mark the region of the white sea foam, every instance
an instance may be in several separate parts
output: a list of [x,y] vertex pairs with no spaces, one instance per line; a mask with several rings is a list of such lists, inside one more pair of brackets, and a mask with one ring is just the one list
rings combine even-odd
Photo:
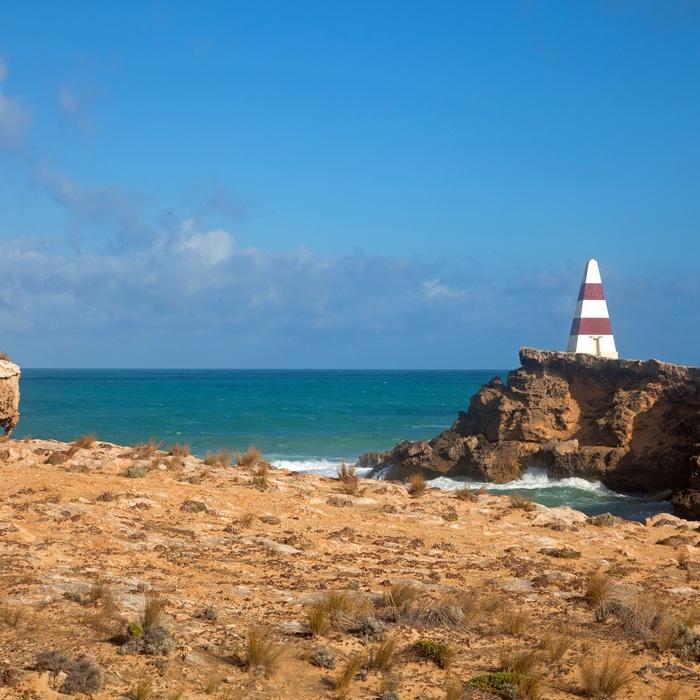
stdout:
[[[324,476],[333,477],[337,477],[337,470],[341,468],[344,460],[335,460],[323,459],[315,460],[311,459],[305,460],[289,460],[282,459],[278,460],[272,460],[271,465],[277,468],[307,473],[315,473]],[[363,477],[369,473],[369,468],[355,470],[358,476]],[[355,460],[345,460],[345,464],[352,465]]]
[[440,477],[430,481],[430,485],[447,490],[453,490],[467,486],[474,488],[485,486],[491,491],[511,491],[518,490],[522,491],[548,489],[572,489],[602,496],[616,493],[606,488],[600,481],[583,479],[578,477],[571,477],[559,479],[549,477],[544,469],[529,469],[521,478],[502,484],[497,484],[480,481],[468,481],[451,479],[446,477]]

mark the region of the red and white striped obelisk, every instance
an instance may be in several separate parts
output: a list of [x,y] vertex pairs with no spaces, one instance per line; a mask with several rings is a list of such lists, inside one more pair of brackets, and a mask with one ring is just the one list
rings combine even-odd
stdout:
[[584,353],[611,358],[618,358],[610,322],[608,311],[597,261],[591,258],[586,265],[571,329],[567,352]]

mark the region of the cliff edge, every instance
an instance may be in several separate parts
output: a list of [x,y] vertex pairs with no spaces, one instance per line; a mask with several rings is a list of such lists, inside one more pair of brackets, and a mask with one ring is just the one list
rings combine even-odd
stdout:
[[373,466],[371,475],[398,480],[420,470],[430,479],[437,476],[464,477],[502,483],[518,478],[527,467],[546,468],[551,477],[574,476],[599,479],[608,487],[619,491],[657,493],[668,490],[677,516],[700,519],[700,369],[660,362],[602,358],[589,355],[520,348],[521,367],[508,374],[506,385],[496,376],[472,397],[467,413],[461,411],[452,427],[429,441],[403,442],[387,453],[362,455],[359,466]]
[[0,359],[0,426],[4,431],[5,436],[9,436],[12,430],[17,424],[19,417],[19,384],[20,370],[19,366],[5,359]]

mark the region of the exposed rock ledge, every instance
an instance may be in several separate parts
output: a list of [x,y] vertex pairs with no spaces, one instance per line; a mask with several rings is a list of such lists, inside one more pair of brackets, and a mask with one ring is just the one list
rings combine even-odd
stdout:
[[606,486],[620,491],[656,493],[668,491],[677,516],[700,519],[700,369],[655,361],[617,360],[586,355],[520,348],[521,367],[509,373],[506,385],[496,376],[472,397],[467,413],[461,411],[452,427],[429,441],[403,442],[387,453],[369,453],[360,457],[360,466],[374,467],[370,475],[399,480],[418,470],[430,478],[441,476],[474,478],[503,483],[517,478],[530,466],[545,468],[552,477],[576,476],[600,479]]
[[15,364],[7,360],[0,359],[0,427],[4,429],[4,435],[9,435],[18,422],[19,416],[19,386],[20,368]]

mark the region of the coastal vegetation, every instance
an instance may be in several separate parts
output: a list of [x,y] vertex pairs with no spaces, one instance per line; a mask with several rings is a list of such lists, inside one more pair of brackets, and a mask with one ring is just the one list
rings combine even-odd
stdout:
[[[551,700],[580,697],[692,700],[700,689],[700,635],[697,630],[700,569],[696,563],[697,525],[662,513],[645,524],[615,520],[603,524],[574,511],[513,507],[510,497],[470,491],[466,497],[432,488],[413,498],[408,484],[360,480],[352,466],[341,467],[336,478],[273,469],[261,454],[231,470],[235,457],[204,460],[180,453],[176,468],[153,468],[152,461],[162,452],[154,441],[126,449],[100,442],[69,456],[69,446],[47,441],[6,442],[7,458],[0,461],[0,476],[8,486],[0,501],[2,548],[0,579],[0,690],[48,700],[50,693],[83,692],[99,700],[114,697],[256,699],[287,698],[427,699],[508,698]],[[137,482],[126,473],[134,466],[144,469]],[[345,482],[360,483],[355,493],[345,490]]]

